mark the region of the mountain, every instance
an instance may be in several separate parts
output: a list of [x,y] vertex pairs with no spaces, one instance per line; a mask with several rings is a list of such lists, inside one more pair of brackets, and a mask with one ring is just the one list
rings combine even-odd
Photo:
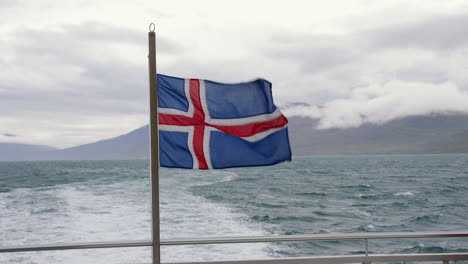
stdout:
[[48,147],[50,146],[38,145],[23,144],[15,143],[0,143],[0,160],[21,160],[36,159],[38,153],[47,152],[57,150],[56,148]]
[[[315,129],[318,120],[302,117],[295,117],[289,118],[289,132],[293,155],[327,155],[350,154],[395,154],[468,153],[468,115],[432,115],[430,116],[414,116],[391,121],[384,124],[365,124],[357,128],[337,129]],[[147,159],[149,155],[149,126],[144,126],[127,134],[97,142],[59,150],[43,146],[36,146],[17,144],[0,144],[0,160],[88,160],[111,159]]]
[[356,128],[319,130],[310,128],[316,126],[317,121],[309,118],[299,118],[295,117],[290,119],[289,133],[293,151],[295,155],[324,155],[347,154],[395,154],[448,153],[468,153],[468,115],[433,115],[429,116],[418,116],[408,117],[391,121],[384,124],[365,124]]
[[49,153],[56,159],[69,159],[78,160],[89,159],[94,160],[99,159],[103,160],[128,159],[145,159],[149,158],[149,126],[144,126],[125,134],[117,137],[96,142],[69,148]]

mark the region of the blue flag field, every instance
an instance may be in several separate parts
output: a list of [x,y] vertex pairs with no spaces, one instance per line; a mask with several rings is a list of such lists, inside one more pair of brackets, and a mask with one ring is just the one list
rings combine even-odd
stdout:
[[274,105],[271,90],[271,83],[261,78],[251,82],[232,84],[226,84],[197,79],[184,79],[158,74],[158,103],[159,107],[160,165],[164,167],[196,169],[219,169],[232,167],[263,166],[291,160],[291,153],[288,136],[288,121]]

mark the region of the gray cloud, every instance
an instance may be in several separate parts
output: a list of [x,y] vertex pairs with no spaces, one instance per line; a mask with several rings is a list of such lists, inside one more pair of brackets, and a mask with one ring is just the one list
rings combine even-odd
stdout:
[[[145,111],[147,107],[140,102],[147,102],[147,66],[146,61],[147,47],[140,43],[146,43],[144,34],[134,31],[92,22],[79,25],[73,25],[63,26],[61,30],[53,31],[35,31],[31,30],[20,33],[14,33],[13,37],[15,41],[11,46],[15,57],[8,63],[1,61],[9,75],[5,74],[0,80],[0,92],[2,96],[2,110],[7,111],[18,110],[15,106],[28,105],[28,110],[48,110],[60,108],[69,110],[75,110],[98,113],[102,111],[127,112],[131,113]],[[159,47],[158,51],[162,54],[181,52],[180,46],[158,37]],[[120,54],[107,48],[117,45],[127,45],[137,57],[132,59],[128,54]]]
[[[398,118],[414,115],[423,115],[435,113],[449,114],[454,113],[468,113],[468,79],[465,71],[468,67],[468,63],[461,59],[465,57],[468,51],[468,36],[462,33],[468,21],[468,16],[457,16],[453,17],[438,17],[416,23],[382,28],[351,35],[325,36],[321,35],[311,35],[299,38],[284,37],[292,42],[270,48],[269,54],[285,61],[292,61],[301,66],[303,77],[309,79],[310,87],[309,98],[316,96],[321,97],[328,93],[328,98],[320,102],[310,100],[306,103],[322,106],[299,106],[288,109],[285,114],[307,116],[320,119],[319,127],[324,128],[338,127],[342,128],[359,126],[364,123],[382,123]],[[327,87],[326,91],[319,87]]]
[[271,42],[279,44],[276,46],[272,46],[268,47],[269,51],[267,55],[279,58],[283,58],[295,61],[299,63],[304,71],[310,74],[322,73],[341,65],[355,62],[360,59],[359,49],[350,49],[349,47],[354,44],[350,37],[337,36],[331,35],[312,35],[308,36],[292,34],[288,34],[279,37],[277,36],[272,37]]
[[373,47],[377,49],[388,48],[411,48],[437,50],[447,50],[459,48],[468,45],[468,34],[466,34],[466,26],[468,23],[468,14],[451,16],[439,16],[410,25],[398,25],[387,28],[383,30],[379,29],[366,33],[372,41]]
[[[90,21],[79,24],[69,24],[63,25],[57,30],[34,30],[28,29],[13,33],[12,37],[17,40],[18,51],[37,53],[64,55],[65,52],[66,57],[73,56],[72,50],[79,52],[86,54],[93,54],[89,49],[89,45],[99,45],[105,43],[116,45],[127,44],[140,46],[148,41],[145,32],[104,23],[94,21]],[[158,52],[163,53],[174,53],[183,51],[183,46],[170,41],[158,34],[157,38]]]
[[9,133],[3,133],[3,136],[6,137],[19,137],[17,135]]
[[[110,10],[106,3],[87,1],[75,5],[76,14],[63,14],[62,9],[70,4],[59,4],[53,1],[7,2],[9,7],[0,9],[0,43],[0,123],[3,129],[19,134],[30,143],[51,144],[64,147],[115,136],[147,123],[148,93],[146,23],[142,31],[132,29],[157,17],[163,30],[171,31],[171,35],[158,34],[158,71],[175,76],[206,78],[224,82],[236,82],[261,76],[273,82],[275,102],[281,104],[304,102],[321,107],[303,105],[292,107],[287,114],[305,115],[321,118],[320,127],[339,127],[356,126],[366,122],[379,123],[407,115],[437,112],[463,112],[468,84],[467,36],[460,33],[466,20],[465,16],[426,16],[430,12],[434,12],[434,3],[428,5],[429,9],[411,11],[419,17],[427,18],[411,24],[391,18],[392,26],[375,26],[374,30],[356,31],[360,26],[334,24],[336,3],[327,4],[332,13],[324,16],[310,17],[310,12],[296,13],[298,6],[289,8],[290,14],[279,23],[272,14],[284,14],[282,6],[271,6],[271,12],[251,16],[247,23],[236,16],[221,15],[210,12],[201,4],[193,4],[190,10],[178,10],[177,4],[161,4],[164,8],[153,9],[151,2],[141,3],[144,9],[135,4]],[[367,4],[354,6],[360,19],[371,22],[374,18],[367,13]],[[308,29],[315,30],[325,24],[333,30],[319,30],[326,33],[306,33]],[[394,11],[406,14],[412,13],[400,10],[404,3]],[[344,20],[354,15],[343,14]],[[233,7],[242,10],[236,1]],[[389,6],[380,2],[374,6]],[[128,12],[129,18],[120,17]],[[157,10],[164,10],[163,16]],[[38,23],[27,24],[40,19]]]
[[[341,35],[302,35],[282,32],[282,36],[273,36],[270,40],[278,45],[268,47],[267,54],[282,59],[292,60],[303,66],[303,70],[309,74],[315,74],[348,64],[355,64],[375,53],[384,52],[388,49],[402,50],[401,56],[405,56],[408,49],[421,50],[426,50],[430,52],[452,52],[461,48],[468,47],[468,34],[465,34],[468,21],[468,14],[453,16],[439,16],[412,24],[390,26],[357,33]],[[398,56],[398,52],[393,55]]]
[[[148,96],[147,50],[145,33],[95,22],[89,22],[77,25],[66,25],[54,30],[27,30],[20,32],[12,32],[4,41],[0,40],[3,49],[0,61],[2,68],[0,75],[0,123],[12,131],[19,129],[27,123],[32,126],[24,128],[27,141],[41,141],[52,138],[57,145],[68,146],[81,142],[85,138],[91,141],[126,132],[147,123]],[[183,54],[183,48],[158,35],[158,52],[160,57]],[[76,136],[72,139],[65,135],[71,128],[75,134],[86,133],[80,137]],[[33,130],[42,129],[41,133]],[[103,135],[105,130],[109,136]],[[49,131],[45,135],[43,131]]]
[[0,6],[3,8],[9,8],[20,5],[20,1],[18,0],[0,0]]

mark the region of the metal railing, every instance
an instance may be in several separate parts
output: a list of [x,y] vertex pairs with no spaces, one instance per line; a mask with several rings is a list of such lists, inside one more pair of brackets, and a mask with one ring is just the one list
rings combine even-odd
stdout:
[[[245,260],[225,261],[191,262],[189,263],[206,264],[218,263],[225,264],[273,264],[277,263],[294,264],[331,263],[329,264],[346,263],[396,262],[421,261],[441,261],[444,263],[451,261],[468,260],[468,250],[464,253],[445,253],[423,254],[369,254],[369,250],[368,241],[380,239],[399,239],[418,238],[422,239],[431,238],[457,238],[468,237],[468,231],[461,231],[459,232],[406,232],[372,233],[330,234],[298,235],[277,236],[233,237],[190,238],[184,239],[167,239],[159,241],[161,246],[170,246],[212,244],[243,243],[254,243],[322,241],[363,240],[365,247],[365,255],[323,256],[319,256],[303,258],[276,258],[261,260]],[[20,246],[0,247],[0,253],[26,252],[37,251],[83,249],[114,248],[127,247],[148,247],[153,246],[153,242],[149,240],[133,241],[98,242],[84,243],[62,244],[55,244],[31,246]],[[171,264],[185,264],[188,262],[173,262]]]

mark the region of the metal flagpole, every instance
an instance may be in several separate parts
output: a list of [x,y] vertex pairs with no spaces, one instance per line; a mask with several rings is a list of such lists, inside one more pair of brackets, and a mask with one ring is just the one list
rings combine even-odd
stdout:
[[151,178],[152,208],[152,264],[160,264],[160,226],[159,203],[159,145],[158,122],[158,109],[157,100],[158,96],[157,83],[156,58],[156,52],[155,27],[154,23],[149,24],[149,31],[148,35],[149,39],[149,53],[148,57],[149,67],[150,113],[150,142],[151,164]]

